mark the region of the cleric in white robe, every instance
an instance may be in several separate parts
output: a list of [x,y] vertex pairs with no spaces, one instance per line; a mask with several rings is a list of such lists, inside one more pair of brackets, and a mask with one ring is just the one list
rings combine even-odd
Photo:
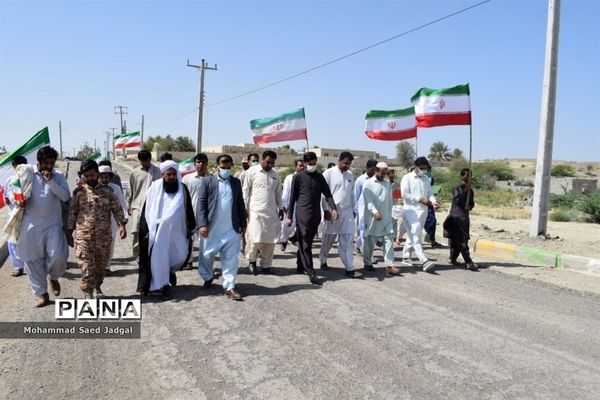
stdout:
[[153,182],[147,192],[146,199],[141,215],[140,226],[140,249],[138,291],[146,295],[151,291],[165,295],[168,291],[169,285],[176,286],[176,280],[175,271],[180,269],[187,264],[191,254],[191,237],[196,229],[196,223],[188,189],[179,181],[178,164],[170,159],[160,164],[162,178]]

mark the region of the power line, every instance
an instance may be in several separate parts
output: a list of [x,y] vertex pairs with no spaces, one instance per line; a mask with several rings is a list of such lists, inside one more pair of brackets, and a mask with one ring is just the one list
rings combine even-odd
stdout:
[[[217,101],[206,105],[205,107],[213,106],[234,100],[266,89],[282,83],[296,78],[338,62],[386,43],[422,29],[448,19],[490,2],[493,0],[484,0],[465,8],[459,10],[405,31],[362,48],[351,52],[339,57],[310,68],[282,79],[270,83],[246,92]],[[188,111],[181,115],[161,124],[151,127],[154,128],[164,126],[182,118],[200,109],[197,107]]]
[[252,90],[224,99],[207,105],[207,107],[224,103],[271,87],[317,70],[358,54],[391,41],[419,30],[445,20],[492,1],[493,0],[485,0],[478,3],[452,13],[416,27],[401,33],[375,43],[334,59],[308,69],[290,76],[273,82]]

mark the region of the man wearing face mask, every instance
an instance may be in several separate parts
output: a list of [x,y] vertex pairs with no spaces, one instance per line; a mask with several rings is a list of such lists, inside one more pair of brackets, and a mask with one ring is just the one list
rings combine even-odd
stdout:
[[414,161],[415,169],[403,177],[401,181],[401,192],[404,203],[403,210],[403,219],[407,237],[403,250],[403,265],[412,265],[410,259],[413,251],[419,259],[424,272],[431,272],[435,266],[424,254],[422,246],[422,239],[424,225],[427,215],[428,206],[431,205],[435,208],[439,208],[439,204],[433,194],[430,182],[428,178],[425,174],[430,164],[425,157],[419,157]]
[[243,166],[243,170],[239,175],[239,179],[243,187],[245,180],[245,178],[249,169],[250,168],[259,165],[259,155],[256,153],[250,153],[247,157],[247,166]]
[[401,272],[394,265],[394,243],[393,239],[394,231],[394,220],[392,217],[392,208],[393,204],[392,195],[392,185],[394,178],[393,170],[388,170],[387,164],[383,162],[379,162],[376,167],[374,176],[366,181],[363,189],[364,207],[364,221],[365,225],[364,236],[363,258],[365,271],[374,271],[375,269],[372,264],[372,258],[374,247],[377,241],[383,242],[385,268],[386,275],[397,275]]
[[152,183],[146,194],[146,199],[142,210],[139,230],[140,238],[139,274],[137,291],[145,295],[150,293],[167,296],[169,291],[169,286],[176,286],[177,282],[175,271],[179,270],[188,263],[191,254],[192,244],[191,237],[196,231],[196,222],[188,189],[179,180],[178,164],[174,161],[168,160],[160,164],[162,178]]
[[49,304],[49,297],[47,287],[49,278],[51,288],[54,295],[59,297],[61,289],[58,279],[65,272],[68,253],[68,249],[66,239],[62,229],[62,215],[61,202],[70,201],[70,191],[66,180],[62,174],[54,169],[58,154],[56,150],[49,146],[44,146],[37,151],[37,166],[33,169],[31,197],[19,201],[19,206],[24,209],[16,251],[17,255],[24,263],[28,281],[36,298],[36,306],[41,307]]
[[240,301],[244,298],[235,289],[236,277],[238,270],[238,254],[241,248],[240,237],[246,232],[247,220],[240,180],[232,176],[231,171],[233,164],[231,156],[223,154],[217,157],[218,174],[206,177],[200,192],[199,201],[199,232],[203,239],[200,250],[198,271],[204,282],[203,288],[207,289],[212,286],[214,278],[213,266],[216,255],[219,254],[220,258],[225,295],[231,299]]
[[298,248],[297,257],[297,273],[307,273],[311,283],[322,286],[322,281],[317,276],[314,270],[312,255],[312,244],[321,219],[321,197],[324,196],[326,203],[330,207],[331,219],[337,221],[337,208],[332,196],[330,189],[322,175],[316,171],[317,157],[314,152],[306,152],[303,157],[305,167],[304,171],[298,173],[293,177],[288,212],[288,226],[292,226],[294,214],[296,218],[296,228]]
[[323,231],[323,235],[320,255],[321,269],[328,269],[327,259],[329,252],[333,245],[336,237],[338,238],[338,254],[345,268],[345,276],[353,278],[360,278],[361,276],[357,274],[353,265],[353,240],[355,228],[354,221],[354,211],[355,207],[354,190],[354,179],[350,169],[354,156],[349,152],[345,151],[340,153],[337,166],[331,168],[325,171],[323,175],[332,193],[333,199],[336,204],[339,218],[335,221],[331,221],[329,217],[329,208],[325,200],[321,203],[326,216]]
[[[117,196],[109,186],[99,183],[99,168],[95,160],[87,160],[81,163],[80,171],[86,183],[74,195],[70,204],[67,228],[67,241],[70,247],[76,246],[76,255],[80,263],[82,275],[80,287],[86,299],[104,296],[101,288],[105,275],[105,270],[108,264],[111,249],[112,233],[111,220],[113,216],[119,226],[119,235],[122,240],[126,237],[125,218],[122,205]],[[75,239],[72,233],[76,230]]]

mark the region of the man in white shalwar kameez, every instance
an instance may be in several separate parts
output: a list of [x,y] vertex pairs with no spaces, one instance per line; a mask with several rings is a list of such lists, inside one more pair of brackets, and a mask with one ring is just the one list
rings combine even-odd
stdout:
[[377,163],[377,160],[369,159],[367,162],[365,172],[356,179],[354,187],[355,211],[357,222],[357,230],[358,234],[355,243],[355,247],[358,253],[362,252],[362,249],[364,241],[364,201],[362,194],[363,187],[365,182],[374,175]]
[[419,157],[414,161],[415,169],[403,177],[401,181],[401,192],[404,203],[403,210],[403,220],[407,235],[406,241],[404,245],[402,256],[404,265],[412,265],[410,261],[413,250],[419,259],[424,272],[431,272],[435,266],[424,254],[422,246],[422,240],[423,230],[428,211],[428,205],[433,205],[434,208],[439,208],[439,204],[433,194],[432,188],[429,179],[425,174],[429,166],[428,160],[424,157]]
[[340,154],[338,161],[337,166],[330,168],[323,172],[323,176],[331,191],[337,210],[338,217],[334,222],[330,217],[330,210],[328,205],[323,198],[321,202],[325,218],[323,229],[323,234],[320,252],[320,257],[321,269],[328,269],[327,258],[337,236],[338,240],[338,252],[344,266],[346,276],[353,277],[358,277],[353,266],[353,239],[355,230],[354,217],[355,204],[354,193],[354,179],[352,173],[349,171],[354,157],[351,153],[345,151]]
[[196,223],[189,193],[186,187],[178,179],[178,164],[170,159],[160,164],[162,178],[152,183],[147,192],[140,225],[140,272],[138,284],[138,290],[144,294],[151,292],[162,295],[166,295],[170,285],[175,286],[177,282],[175,272],[187,264],[191,253],[191,235],[196,231]]
[[283,219],[282,188],[278,173],[273,169],[278,155],[274,151],[268,150],[262,154],[261,164],[250,168],[246,172],[245,182],[242,189],[245,206],[248,213],[248,224],[247,229],[248,249],[247,254],[250,272],[256,275],[258,272],[256,263],[260,252],[261,266],[261,271],[268,275],[271,271],[274,248],[279,239],[280,234],[281,220]]
[[[285,214],[287,214],[287,209],[289,204],[291,192],[291,186],[293,178],[296,174],[304,169],[304,163],[302,159],[296,160],[294,165],[295,171],[293,174],[289,174],[284,180],[283,184],[282,197],[282,202]],[[280,240],[282,252],[286,250],[288,241],[295,235],[295,214],[294,214],[292,226],[288,226],[287,222],[285,218],[281,223],[281,233]]]
[[70,200],[70,192],[67,181],[61,173],[53,169],[58,156],[57,151],[48,145],[38,150],[37,157],[37,165],[34,169],[33,175],[31,196],[22,203],[25,209],[21,223],[19,239],[17,245],[17,255],[25,264],[25,269],[27,277],[36,299],[36,307],[41,307],[49,304],[49,297],[47,288],[48,278],[54,295],[60,296],[60,285],[58,280],[64,272],[67,264],[68,252],[66,237],[62,227],[62,216],[61,201],[66,202]]
[[[98,166],[99,172],[98,182],[103,185],[109,186],[117,197],[127,222],[127,214],[128,216],[127,203],[122,188],[112,181],[114,175],[110,166],[106,165]],[[112,239],[110,247],[110,253],[107,264],[105,268],[105,275],[108,276],[111,274],[110,267],[114,253],[114,249],[118,235],[119,226],[114,218],[111,218],[111,223]]]
[[[193,173],[188,174],[183,177],[182,181],[189,191],[191,197],[192,205],[197,224],[198,224],[199,206],[199,196],[201,187],[206,176],[208,176],[208,159],[205,153],[198,153],[194,159],[194,164],[196,171]],[[202,237],[199,235],[193,235],[199,237],[199,248],[201,248]],[[191,268],[192,264],[191,259],[187,267]]]
[[365,220],[365,224],[363,254],[363,258],[365,270],[373,271],[372,258],[373,251],[376,241],[380,240],[383,241],[385,269],[387,275],[396,275],[400,273],[399,269],[394,266],[394,221],[392,217],[392,205],[393,205],[391,188],[392,184],[386,177],[394,178],[389,174],[387,164],[383,162],[379,162],[376,166],[376,171],[373,177],[367,180],[363,189]]

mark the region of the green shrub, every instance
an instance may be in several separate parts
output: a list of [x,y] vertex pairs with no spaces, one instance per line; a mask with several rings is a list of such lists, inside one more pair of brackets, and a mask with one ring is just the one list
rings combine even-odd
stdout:
[[503,181],[516,179],[514,173],[507,160],[497,160],[495,161],[489,161],[474,163],[473,166],[473,175],[476,176],[478,175],[483,176],[487,175]]
[[592,222],[596,223],[600,223],[600,193],[596,193],[588,196],[583,196],[579,204],[579,209],[584,213],[589,215]]
[[576,208],[577,205],[581,200],[583,196],[577,193],[569,193],[560,195],[554,194],[550,194],[549,203],[550,201],[550,208]]
[[485,191],[475,193],[475,199],[476,203],[485,206],[497,207],[521,205],[524,198],[530,197],[531,195],[528,191],[522,192],[515,192],[497,189],[493,190]]
[[577,215],[575,211],[574,210],[564,209],[561,208],[554,211],[550,213],[549,218],[551,221],[560,222],[575,222],[577,219]]
[[565,164],[556,164],[558,165],[554,165],[551,169],[551,176],[556,177],[571,177],[575,176],[575,172],[572,166]]

